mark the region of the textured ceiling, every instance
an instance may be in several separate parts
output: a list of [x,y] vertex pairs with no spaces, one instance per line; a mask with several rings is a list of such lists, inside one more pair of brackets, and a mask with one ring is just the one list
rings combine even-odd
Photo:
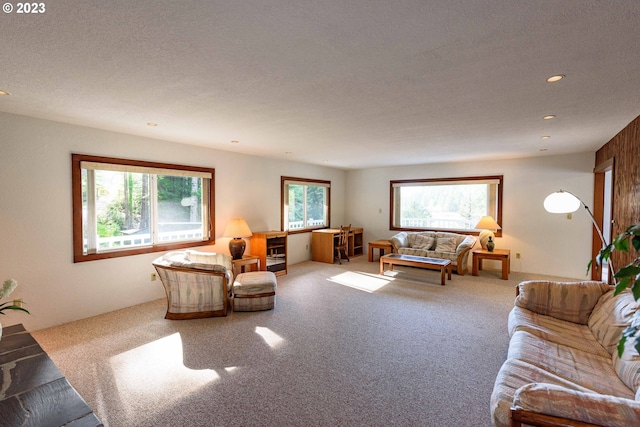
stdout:
[[[12,94],[0,97],[0,111],[225,150],[344,168],[536,156],[592,151],[603,145],[640,113],[640,0],[489,0],[327,1],[253,0],[247,1],[51,0],[42,14],[3,13],[0,17],[0,88]],[[546,83],[547,76],[565,74],[566,78],[554,84]],[[558,116],[552,120],[542,120],[547,113]]]

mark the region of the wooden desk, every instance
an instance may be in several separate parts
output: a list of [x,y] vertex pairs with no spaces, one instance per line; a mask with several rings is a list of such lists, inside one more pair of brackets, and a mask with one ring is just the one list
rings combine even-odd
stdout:
[[76,425],[86,427],[104,426],[84,400],[70,384],[46,353],[20,323],[3,329],[2,339],[0,341],[0,424],[4,426],[59,426]]
[[250,271],[256,270],[260,270],[260,257],[251,255],[244,255],[242,259],[232,260],[233,265],[233,269],[234,277],[241,273],[245,272],[247,266],[249,266]]
[[486,250],[479,249],[472,251],[473,264],[472,273],[473,276],[478,276],[479,270],[482,270],[482,259],[493,260],[498,260],[502,262],[502,280],[508,280],[508,275],[510,271],[510,250],[504,249],[494,249],[494,251],[490,252]]
[[[334,251],[340,233],[340,229],[322,229],[312,231],[312,260],[315,261],[333,264],[335,257]],[[348,248],[347,253],[349,257],[363,255],[363,228],[351,228],[348,240]]]

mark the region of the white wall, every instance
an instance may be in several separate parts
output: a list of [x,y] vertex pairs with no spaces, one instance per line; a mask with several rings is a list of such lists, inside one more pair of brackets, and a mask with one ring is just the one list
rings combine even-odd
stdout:
[[[365,241],[391,237],[394,233],[389,230],[389,181],[393,179],[425,178],[504,174],[504,236],[497,239],[496,245],[522,254],[521,260],[512,260],[512,270],[541,273],[583,279],[590,252],[590,223],[586,213],[579,211],[568,221],[565,216],[547,214],[541,204],[546,195],[560,188],[572,191],[590,205],[593,191],[593,153],[528,159],[367,169],[345,172],[340,170],[281,160],[267,159],[18,116],[0,112],[0,280],[13,277],[21,284],[10,298],[24,298],[31,315],[11,311],[0,319],[4,325],[23,323],[31,331],[164,297],[161,283],[148,280],[152,269],[151,262],[159,253],[73,264],[72,259],[71,183],[71,152],[162,162],[212,167],[216,168],[216,237],[221,236],[228,220],[235,216],[244,216],[254,231],[280,229],[280,179],[281,175],[332,180],[331,225],[336,226],[348,222],[365,228]],[[293,264],[310,259],[311,234],[306,233],[289,236],[289,263]],[[220,237],[210,250],[228,252],[228,239]]]
[[[594,152],[575,155],[551,156],[524,159],[463,163],[456,163],[380,168],[353,171],[347,172],[347,217],[354,226],[363,226],[365,230],[365,245],[368,241],[387,238],[396,233],[389,230],[390,180],[426,178],[440,178],[491,175],[504,175],[503,204],[503,238],[496,238],[496,247],[510,249],[512,257],[511,267],[513,271],[529,272],[581,279],[585,279],[586,268],[591,252],[591,220],[583,209],[573,214],[573,219],[569,221],[565,215],[549,214],[543,209],[543,200],[549,194],[560,189],[570,191],[578,196],[590,207],[593,199],[593,169],[595,158]],[[515,252],[521,253],[521,259],[515,259]],[[499,266],[487,263],[487,268]]]
[[[215,168],[215,227],[216,245],[206,249],[228,253],[228,238],[221,238],[229,218],[236,216],[245,216],[251,230],[280,230],[280,175],[328,180],[332,182],[331,222],[339,225],[344,219],[345,171],[282,160],[273,160],[99,130],[13,115],[0,113],[0,254],[0,282],[10,277],[18,280],[19,286],[10,298],[23,298],[32,315],[10,310],[0,321],[5,325],[23,323],[27,329],[33,330],[87,317],[164,297],[164,292],[159,281],[150,282],[151,262],[159,253],[73,264],[72,247],[71,152]],[[289,264],[310,259],[310,233],[289,236]]]

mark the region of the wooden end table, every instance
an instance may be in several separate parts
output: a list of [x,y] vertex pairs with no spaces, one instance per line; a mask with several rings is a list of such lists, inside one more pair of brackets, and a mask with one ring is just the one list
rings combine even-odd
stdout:
[[389,251],[389,253],[393,252],[393,247],[392,243],[388,240],[377,240],[369,242],[368,247],[368,261],[373,263],[373,249],[379,249],[379,255],[380,257],[384,255],[385,251]]
[[252,271],[254,270],[253,265],[255,265],[255,270],[258,271],[260,270],[260,257],[251,255],[243,255],[243,259],[232,260],[233,266],[233,270],[234,276],[238,276],[236,275],[245,272],[245,267],[249,266],[250,270]]
[[510,271],[510,250],[506,249],[494,249],[494,251],[490,251],[482,249],[472,250],[472,261],[473,265],[472,272],[472,276],[478,276],[479,270],[482,270],[482,260],[497,260],[502,262],[502,274],[501,278],[504,280],[508,280],[508,276]]
[[417,256],[400,254],[388,254],[380,257],[380,275],[384,274],[384,264],[389,264],[389,271],[393,271],[393,265],[401,265],[420,268],[435,269],[439,269],[441,273],[441,285],[445,286],[445,271],[449,280],[451,280],[451,261],[442,259]]

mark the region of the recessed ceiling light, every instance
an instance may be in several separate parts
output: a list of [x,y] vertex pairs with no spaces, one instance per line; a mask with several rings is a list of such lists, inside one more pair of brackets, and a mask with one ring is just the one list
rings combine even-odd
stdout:
[[0,90],[0,96],[9,96],[10,94],[9,92],[2,90]]
[[565,76],[566,75],[555,75],[546,79],[546,81],[550,83],[555,82],[562,80]]
[[548,120],[556,118],[556,115],[547,115],[543,117],[544,120]]
[[325,159],[321,161],[324,162],[325,162],[325,163],[329,161]]
[[547,148],[543,148],[538,151],[543,152],[548,151],[548,149]]
[[546,140],[546,139],[550,139],[551,137],[552,136],[544,135],[546,136],[542,136],[541,139]]
[[156,127],[159,125],[156,123],[150,122],[146,124],[148,125],[146,126],[152,127]]
[[285,152],[285,155],[292,155],[293,153],[289,151]]
[[239,144],[239,141],[235,140],[232,140],[231,143],[234,144]]

